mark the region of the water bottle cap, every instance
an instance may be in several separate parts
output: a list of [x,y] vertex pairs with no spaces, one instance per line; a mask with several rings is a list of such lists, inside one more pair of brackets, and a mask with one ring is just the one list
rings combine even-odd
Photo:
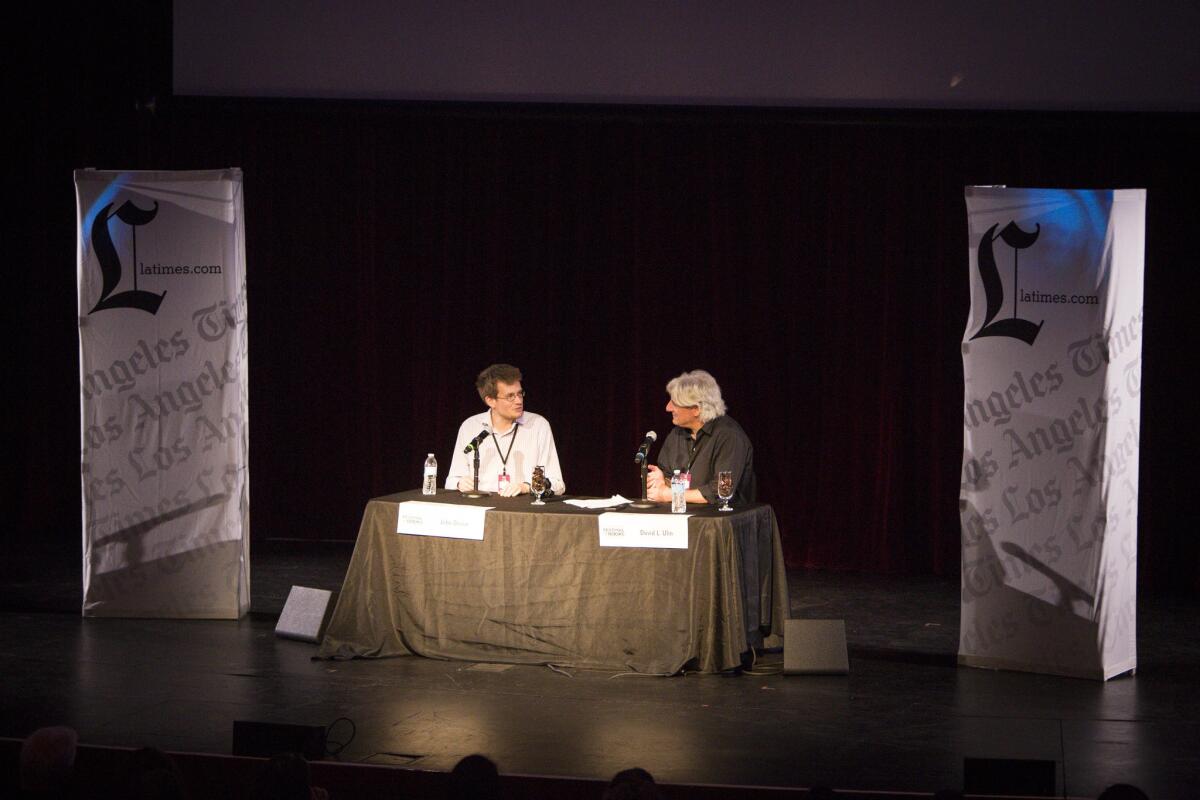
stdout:
[[672,472],[676,475],[678,475],[680,474],[680,470],[678,469],[676,469]]
[[428,453],[428,457],[433,457],[434,455],[434,453],[430,452],[432,453]]

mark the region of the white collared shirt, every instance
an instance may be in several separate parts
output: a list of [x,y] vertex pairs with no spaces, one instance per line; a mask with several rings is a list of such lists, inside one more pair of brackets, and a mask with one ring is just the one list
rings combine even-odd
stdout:
[[[480,491],[498,492],[498,477],[502,469],[506,469],[514,484],[530,483],[534,466],[543,465],[555,495],[565,494],[565,486],[550,424],[545,418],[533,412],[525,411],[506,432],[487,437],[479,446],[480,463],[479,478]],[[493,431],[489,410],[467,418],[460,426],[449,471],[446,477],[445,488],[457,489],[460,477],[473,475],[473,455],[463,454],[464,447],[482,430]],[[501,454],[507,455],[507,465],[502,463]]]

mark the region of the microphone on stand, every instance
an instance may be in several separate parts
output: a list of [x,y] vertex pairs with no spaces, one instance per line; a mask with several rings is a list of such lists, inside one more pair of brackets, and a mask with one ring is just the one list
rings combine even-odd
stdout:
[[657,433],[652,430],[647,432],[635,456],[635,463],[640,464],[644,464],[648,457],[648,453],[651,446],[657,439]]
[[485,428],[474,438],[468,443],[464,449],[464,454],[469,454],[477,449],[478,447],[491,433]]
[[647,509],[654,508],[656,504],[648,499],[647,494],[648,455],[650,447],[658,439],[655,431],[648,431],[645,436],[635,456],[635,463],[639,465],[641,492],[641,499],[635,502],[630,503],[630,507]]

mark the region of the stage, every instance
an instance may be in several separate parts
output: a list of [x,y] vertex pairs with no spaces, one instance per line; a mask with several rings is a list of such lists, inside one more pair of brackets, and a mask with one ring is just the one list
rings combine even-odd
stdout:
[[777,673],[781,654],[764,654],[751,674],[653,677],[403,658],[338,662],[312,660],[317,646],[275,638],[272,627],[292,584],[337,589],[350,558],[351,543],[316,546],[275,542],[254,553],[252,613],[241,622],[80,619],[78,577],[67,572],[2,586],[3,727],[0,736],[21,737],[42,724],[71,724],[85,743],[229,754],[234,719],[324,725],[347,717],[329,732],[330,741],[347,742],[340,760],[445,772],[467,753],[485,753],[506,773],[606,779],[620,769],[639,764],[666,783],[923,791],[962,786],[964,757],[1054,760],[1058,765],[1058,790],[1071,796],[1094,797],[1108,784],[1131,781],[1156,798],[1186,797],[1193,789],[1200,705],[1196,690],[1200,648],[1193,634],[1200,617],[1200,604],[1150,597],[1139,602],[1139,673],[1103,682],[957,667],[958,580],[790,571],[791,616],[846,619],[851,669],[849,677],[786,677]]

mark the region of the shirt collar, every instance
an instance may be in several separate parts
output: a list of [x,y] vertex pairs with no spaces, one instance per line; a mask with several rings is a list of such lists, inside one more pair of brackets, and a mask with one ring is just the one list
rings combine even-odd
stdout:
[[521,416],[515,420],[513,425],[503,433],[495,434],[492,423],[490,412],[484,412],[483,426],[494,434],[502,437],[507,436],[517,429],[515,428],[525,424],[528,412],[523,412]]
[[[717,417],[703,425],[696,432],[695,440],[698,442],[703,435],[712,435],[718,420],[721,417]],[[692,439],[692,431],[686,427],[676,426],[675,430],[686,437]]]

